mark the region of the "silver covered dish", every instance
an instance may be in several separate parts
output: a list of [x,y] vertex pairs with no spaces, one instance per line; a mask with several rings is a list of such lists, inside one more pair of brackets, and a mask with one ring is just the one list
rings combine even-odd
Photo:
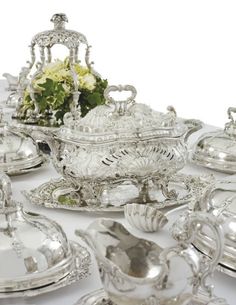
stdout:
[[0,171],[5,172],[10,175],[15,175],[24,173],[32,171],[37,169],[41,167],[46,162],[46,158],[40,151],[38,145],[31,136],[9,125],[2,120],[3,113],[0,111]]
[[[236,181],[228,181],[224,179],[218,182],[207,188],[199,202],[195,204],[194,209],[209,213],[217,217],[222,225],[224,232],[224,237],[225,241],[224,248],[224,252],[222,257],[220,261],[219,270],[224,272],[231,276],[236,277]],[[200,252],[211,258],[216,248],[215,240],[212,235],[209,231],[203,228],[203,229],[199,231],[194,242],[194,245]]]
[[[201,126],[193,124],[193,128],[189,129],[176,119],[176,113],[172,106],[166,114],[156,112],[146,105],[135,102],[136,90],[133,86],[127,85],[125,86],[110,86],[105,91],[106,104],[95,107],[85,117],[81,118],[79,108],[73,112],[66,113],[64,117],[64,125],[54,132],[42,133],[33,132],[33,137],[47,141],[52,151],[53,162],[56,169],[63,177],[84,192],[90,192],[97,188],[106,188],[118,183],[130,181],[139,188],[145,201],[149,200],[145,194],[148,184],[151,180],[155,184],[160,186],[167,197],[175,196],[177,195],[168,191],[168,178],[184,167],[187,157],[187,146],[184,139]],[[127,99],[117,101],[110,95],[119,92],[124,93],[123,91],[131,93]]]
[[225,126],[224,130],[220,129],[212,132],[208,132],[201,135],[192,148],[192,152],[190,158],[193,163],[219,171],[230,173],[236,173],[236,122],[234,118],[234,113],[236,112],[236,108],[230,107],[228,110],[228,116],[230,120]]
[[0,298],[26,296],[30,296],[56,289],[67,285],[87,275],[90,262],[90,257],[88,252],[78,244],[69,242],[62,228],[55,222],[41,215],[36,214],[24,211],[21,206],[12,199],[10,179],[3,173],[0,178],[0,262]]

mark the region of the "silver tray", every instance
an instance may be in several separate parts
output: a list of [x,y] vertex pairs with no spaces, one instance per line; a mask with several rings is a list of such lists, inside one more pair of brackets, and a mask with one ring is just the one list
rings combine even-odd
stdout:
[[[232,277],[236,278],[236,270],[222,263],[219,263],[216,269],[220,272],[221,272],[231,277]],[[198,252],[203,257],[207,260],[211,260],[210,256],[206,253],[203,253],[200,249],[199,250],[197,246],[193,244],[194,247]]]
[[7,174],[10,176],[15,176],[25,174],[36,171],[40,169],[45,167],[45,166],[49,164],[49,158],[46,156],[42,156],[41,158],[41,162],[38,164],[32,167],[20,169],[16,169],[8,170]]
[[[226,301],[224,299],[218,298],[214,298],[210,299],[204,295],[202,294],[194,295],[191,301],[186,303],[186,300],[191,296],[188,294],[186,294],[181,297],[179,301],[172,302],[168,302],[168,304],[166,305],[227,305]],[[104,290],[103,289],[99,289],[99,290],[94,291],[84,296],[75,304],[73,305],[118,305],[120,304],[115,304],[111,301],[108,298]]]
[[0,293],[0,299],[7,298],[33,297],[41,294],[50,292],[69,285],[88,276],[91,263],[91,258],[89,253],[87,249],[81,246],[75,242],[70,242],[74,257],[70,267],[70,271],[67,276],[63,278],[59,281],[47,286],[40,287],[36,289],[30,289],[22,291],[4,293]]
[[[115,187],[117,188],[112,188],[100,197],[102,200],[96,204],[92,205],[85,202],[81,202],[79,194],[71,184],[71,183],[62,178],[51,180],[29,191],[23,191],[23,193],[29,201],[33,204],[49,208],[57,208],[77,211],[100,212],[123,212],[125,204],[133,202],[137,199],[138,192],[132,184],[126,183]],[[186,204],[193,200],[195,201],[201,195],[205,188],[214,182],[215,180],[212,175],[202,176],[195,176],[182,174],[178,174],[173,176],[169,183],[169,190],[177,192],[177,199],[165,199],[165,198],[160,190],[154,188],[149,190],[150,197],[152,200],[151,204],[158,208],[162,209],[163,208],[174,207]],[[89,198],[86,199],[90,202]]]

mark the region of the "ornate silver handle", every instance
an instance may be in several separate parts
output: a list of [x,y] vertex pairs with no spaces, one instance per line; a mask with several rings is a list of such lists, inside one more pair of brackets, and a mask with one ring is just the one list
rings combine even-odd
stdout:
[[203,226],[207,226],[211,230],[215,237],[216,244],[216,248],[209,263],[207,267],[200,271],[200,276],[194,287],[194,292],[196,292],[201,288],[205,291],[211,296],[213,292],[213,286],[206,283],[207,277],[211,276],[219,262],[223,254],[224,237],[223,230],[216,217],[203,212],[194,212],[188,211],[178,219],[172,228],[172,234],[175,239],[181,244],[186,245],[186,247],[193,242],[196,234],[199,229]]
[[110,96],[110,93],[113,92],[120,92],[124,91],[131,92],[131,96],[126,99],[125,101],[128,103],[130,103],[134,101],[136,97],[137,93],[137,91],[134,86],[130,85],[122,85],[114,86],[116,85],[111,85],[106,88],[104,92],[104,96],[106,100],[107,101],[111,103],[115,103],[119,101],[115,101],[115,99]]

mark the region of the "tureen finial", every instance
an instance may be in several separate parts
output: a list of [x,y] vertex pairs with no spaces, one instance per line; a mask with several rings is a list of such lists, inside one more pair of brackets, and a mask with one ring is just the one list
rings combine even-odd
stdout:
[[230,136],[231,136],[235,137],[236,135],[236,118],[235,120],[236,107],[229,107],[227,112],[229,120],[230,120],[229,122],[225,124],[225,132]]
[[57,29],[64,29],[65,27],[65,22],[68,22],[68,18],[67,18],[66,14],[62,13],[58,13],[53,15],[50,21],[54,23],[54,28]]
[[10,179],[5,173],[1,172],[0,175],[0,212],[2,208],[3,209],[16,206],[16,204],[12,199],[12,194],[11,183]]

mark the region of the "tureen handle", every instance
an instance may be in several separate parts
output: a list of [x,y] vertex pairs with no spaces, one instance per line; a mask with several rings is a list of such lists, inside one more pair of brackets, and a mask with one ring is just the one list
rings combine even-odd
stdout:
[[[111,104],[115,105],[115,112],[118,112],[120,116],[121,115],[124,115],[128,109],[128,105],[131,105],[135,103],[135,99],[137,94],[137,92],[134,86],[130,85],[119,85],[117,86],[113,85],[107,87],[104,92],[104,96],[106,101],[106,104]],[[124,100],[116,100],[109,94],[112,92],[123,92],[121,91],[126,91],[131,93],[131,95],[127,98]]]
[[226,123],[225,126],[225,132],[230,135],[232,136],[236,136],[236,119],[234,118],[234,114],[236,114],[236,107],[229,107],[227,111],[228,117],[230,120],[230,122]]

